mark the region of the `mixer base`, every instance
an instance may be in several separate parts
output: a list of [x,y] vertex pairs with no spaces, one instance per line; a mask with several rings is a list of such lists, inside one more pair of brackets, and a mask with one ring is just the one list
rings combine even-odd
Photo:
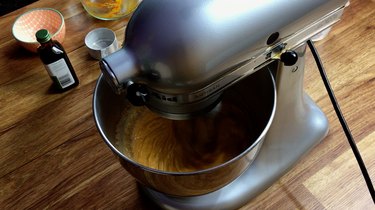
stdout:
[[161,207],[167,209],[236,209],[244,205],[269,187],[297,163],[299,159],[324,138],[328,132],[328,122],[325,116],[322,112],[306,94],[304,96],[303,113],[297,114],[295,118],[288,113],[277,112],[273,123],[266,137],[257,157],[246,172],[231,183],[217,191],[205,195],[188,197],[172,197],[155,191],[148,188],[143,188],[146,194],[156,203]]

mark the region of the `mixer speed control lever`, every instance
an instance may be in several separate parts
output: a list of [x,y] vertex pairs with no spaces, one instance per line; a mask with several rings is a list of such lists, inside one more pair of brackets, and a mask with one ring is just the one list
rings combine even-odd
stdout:
[[297,63],[298,57],[297,53],[294,51],[286,51],[281,54],[280,59],[284,64],[286,66],[292,66]]
[[139,106],[146,105],[144,104],[148,101],[149,95],[149,93],[145,85],[135,83],[131,83],[127,88],[127,94],[126,96],[129,101],[135,106]]

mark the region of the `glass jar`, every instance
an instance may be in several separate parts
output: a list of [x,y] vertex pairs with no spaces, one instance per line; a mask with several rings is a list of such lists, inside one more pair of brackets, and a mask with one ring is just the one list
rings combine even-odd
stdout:
[[141,1],[142,0],[81,0],[81,2],[86,11],[92,16],[99,19],[106,20],[113,20],[129,16],[136,8]]

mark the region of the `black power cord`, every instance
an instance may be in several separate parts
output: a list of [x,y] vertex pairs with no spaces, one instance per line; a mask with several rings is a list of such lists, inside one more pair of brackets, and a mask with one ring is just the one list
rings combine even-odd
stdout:
[[341,111],[338,103],[335,96],[328,79],[324,69],[323,65],[315,47],[312,41],[308,39],[307,43],[309,47],[316,62],[318,68],[326,89],[330,98],[332,104],[335,110],[337,116],[339,120],[347,138],[356,159],[361,170],[363,176],[365,180],[369,191],[371,195],[372,199],[375,205],[375,194],[374,187],[373,187],[371,179],[368,173],[365,165],[359,152],[353,137]]

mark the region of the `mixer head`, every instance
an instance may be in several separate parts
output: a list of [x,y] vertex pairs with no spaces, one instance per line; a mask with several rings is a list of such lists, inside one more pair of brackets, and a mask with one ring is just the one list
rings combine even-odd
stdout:
[[[134,105],[145,105],[153,111],[164,117],[172,119],[186,119],[198,114],[205,113],[215,107],[220,101],[221,94],[224,90],[242,79],[283,57],[283,65],[294,65],[296,56],[292,50],[302,44],[311,37],[338,21],[340,13],[334,12],[345,6],[348,0],[309,0],[293,1],[283,0],[279,1],[211,0],[196,0],[186,1],[164,0],[149,0],[141,3],[129,21],[126,31],[126,37],[122,49],[103,59],[100,64],[104,76],[117,94],[125,93],[129,101]],[[237,97],[249,97],[245,95]]]

